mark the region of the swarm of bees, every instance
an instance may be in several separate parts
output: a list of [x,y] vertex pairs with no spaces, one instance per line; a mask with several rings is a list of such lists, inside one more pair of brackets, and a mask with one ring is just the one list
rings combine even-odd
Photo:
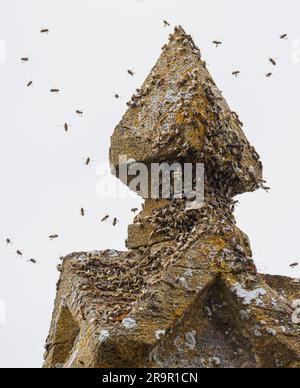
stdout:
[[[211,43],[218,49],[224,43],[220,40],[215,40]],[[47,36],[50,32],[49,28],[41,28],[40,33]],[[26,63],[30,61],[29,56],[25,56],[20,59],[21,63]],[[232,76],[236,78],[241,74],[241,70],[236,70],[232,72]],[[54,234],[49,236],[49,240],[52,241],[59,238],[59,234]],[[51,93],[56,94],[60,93],[60,88],[51,88],[50,91]],[[277,60],[273,58],[269,58],[269,62],[274,66],[277,66]],[[127,72],[131,77],[135,77],[135,71],[132,69],[128,69]],[[286,33],[280,35],[280,40],[288,40],[288,34]],[[85,165],[88,166],[90,165],[92,161],[90,157],[85,158]],[[70,127],[68,123],[65,123],[63,126],[65,132],[69,132]],[[172,26],[167,20],[163,20],[163,24],[165,28]],[[32,86],[35,81],[31,80],[25,82],[28,88]],[[87,214],[84,208],[80,208],[80,215],[83,217]],[[79,116],[83,116],[84,112],[81,110],[75,110],[76,114]],[[108,214],[101,219],[101,222],[106,222],[110,217]],[[115,226],[117,225],[119,221],[117,218],[113,218],[112,225]],[[17,250],[16,253],[18,257],[23,257],[23,253],[21,250]],[[8,245],[12,245],[13,243],[11,239],[7,238],[5,243]],[[269,73],[265,74],[266,78],[271,78],[274,74],[271,72],[267,72]],[[27,261],[34,264],[37,264],[37,262],[34,258]],[[119,99],[120,95],[118,93],[114,93],[114,99]],[[134,208],[130,210],[134,215],[138,210],[138,208]],[[299,263],[294,263],[289,266],[294,269]],[[262,184],[262,188],[268,191],[270,189]]]

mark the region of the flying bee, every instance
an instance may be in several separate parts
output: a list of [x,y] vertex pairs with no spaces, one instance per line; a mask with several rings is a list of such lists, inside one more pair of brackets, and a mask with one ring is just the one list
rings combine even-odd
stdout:
[[215,47],[218,48],[221,44],[222,46],[222,42],[217,40],[213,41],[213,44],[217,46]]
[[76,109],[76,114],[79,116],[83,116],[83,111],[77,110]]
[[68,132],[69,130],[69,126],[67,122],[66,124],[65,122],[64,127],[65,132]]
[[119,99],[120,98],[119,94],[115,94],[114,97],[115,99]]
[[294,268],[293,269],[297,267],[299,264],[300,263],[294,262],[296,263],[292,263],[290,266],[290,268]]
[[133,77],[135,74],[133,70],[129,69],[127,71],[129,75]]
[[83,208],[81,208],[80,211],[81,216],[84,217],[85,215],[85,209]]
[[28,81],[27,83],[27,87],[31,87],[33,83],[33,81]]
[[14,244],[13,243],[11,239],[9,238],[7,238],[6,241],[7,246],[10,245]]
[[23,255],[22,251],[18,250],[16,252],[17,256],[22,258],[23,256]]
[[111,216],[107,215],[106,216],[102,218],[101,222],[106,222],[109,218]]
[[135,208],[131,209],[131,212],[135,214],[138,210],[138,208]]
[[276,60],[272,58],[269,59],[269,60],[272,65],[276,66],[277,64]]
[[41,29],[40,33],[43,34],[49,34],[49,29],[45,28],[43,29]]
[[50,241],[54,241],[52,240],[59,238],[59,235],[55,234],[54,235],[50,235],[49,238]]
[[25,63],[29,61],[29,58],[27,57],[22,57],[21,60],[22,63]]
[[117,218],[114,218],[113,221],[113,226],[116,226],[118,222],[119,222]]
[[240,71],[233,71],[232,74],[234,76],[237,78],[240,74]]
[[285,33],[285,34],[280,35],[280,39],[283,40],[287,40],[288,38],[288,34]]
[[266,78],[271,78],[273,75],[274,74],[270,72],[266,74],[265,73]]
[[50,89],[51,94],[52,93],[56,93],[56,94],[60,92],[60,89],[56,88],[54,88]]
[[169,22],[166,20],[163,21],[164,27],[170,27],[171,26]]
[[37,264],[37,261],[35,259],[31,259],[27,261],[29,262],[27,263],[36,264]]

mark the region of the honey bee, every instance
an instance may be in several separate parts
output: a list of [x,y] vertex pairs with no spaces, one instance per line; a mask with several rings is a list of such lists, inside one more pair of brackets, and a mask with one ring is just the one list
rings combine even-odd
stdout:
[[215,40],[214,39],[213,44],[217,46],[215,47],[218,48],[221,44],[222,46],[222,42],[220,41]]
[[265,74],[266,78],[271,78],[273,75],[274,74],[270,72],[270,73]]
[[135,74],[133,70],[129,69],[127,71],[129,75],[133,77]]
[[270,58],[269,61],[270,61],[272,65],[276,66],[277,64],[278,63],[274,60],[276,59]]
[[67,122],[66,124],[65,122],[64,127],[65,132],[68,132],[69,130],[69,126]]
[[296,262],[297,263],[292,263],[290,266],[290,268],[295,268],[300,264]]
[[83,111],[77,110],[76,109],[76,114],[80,116],[83,116]]
[[171,26],[169,22],[166,20],[164,20],[163,23],[164,23],[164,27],[170,27]]
[[111,216],[107,215],[106,216],[102,218],[101,222],[106,222],[109,218]]
[[28,87],[32,86],[33,82],[34,81],[28,81],[27,83],[27,87]]
[[131,209],[131,212],[135,214],[138,210],[138,208],[135,208]]
[[31,259],[29,260],[28,261],[28,262],[33,264],[37,264],[37,261],[35,259]]
[[29,61],[29,58],[27,57],[22,57],[21,60],[22,63],[25,63]]
[[240,71],[233,71],[232,74],[234,76],[237,78],[240,74]]
[[116,226],[118,222],[119,222],[117,218],[114,218],[113,221],[113,226]]
[[120,98],[119,94],[115,94],[114,97],[115,99],[119,99]]
[[13,244],[11,239],[9,238],[6,239],[6,244],[8,245],[12,245]]
[[60,91],[61,90],[57,88],[54,88],[50,89],[50,92],[53,93],[59,93]]
[[280,37],[280,39],[285,40],[289,39],[288,38],[288,34],[284,33],[286,34],[282,34]]
[[18,250],[16,252],[17,256],[22,258],[23,256],[23,255],[22,251]]
[[50,235],[49,237],[50,241],[54,241],[52,240],[59,238],[59,235],[55,234],[54,235]]
[[45,28],[43,30],[42,28],[40,32],[43,34],[49,34],[49,29]]
[[81,216],[84,217],[85,215],[85,209],[83,208],[81,208],[80,211]]

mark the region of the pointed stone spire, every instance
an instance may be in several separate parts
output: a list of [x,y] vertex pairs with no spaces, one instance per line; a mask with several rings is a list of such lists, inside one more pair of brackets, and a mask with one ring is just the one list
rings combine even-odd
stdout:
[[206,64],[201,58],[200,50],[196,46],[192,39],[181,27],[177,27],[169,42],[163,49],[161,56],[142,86],[132,98],[128,110],[115,130],[111,140],[110,161],[113,166],[118,167],[120,155],[126,155],[129,159],[147,164],[155,162],[179,162],[204,163],[211,184],[228,192],[232,196],[248,191],[253,191],[260,185],[262,178],[262,165],[258,155],[253,147],[249,143],[242,130],[242,124],[236,113],[232,112],[222,94],[217,87],[207,69]]

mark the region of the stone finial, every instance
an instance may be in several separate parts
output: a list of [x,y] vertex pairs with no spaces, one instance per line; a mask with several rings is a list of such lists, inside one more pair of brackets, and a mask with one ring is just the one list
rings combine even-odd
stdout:
[[249,144],[241,129],[242,125],[236,114],[232,113],[208,72],[197,48],[190,37],[179,27],[175,31],[158,62],[137,95],[133,97],[130,107],[113,135],[110,156],[111,164],[119,168],[119,156],[125,155],[130,159],[145,163],[148,167],[154,162],[204,163],[206,172],[204,205],[200,208],[187,211],[185,199],[147,199],[143,210],[129,228],[126,253],[113,250],[75,253],[66,257],[59,268],[61,273],[49,336],[46,344],[45,367],[82,368],[124,367],[199,368],[300,368],[300,280],[258,274],[253,261],[249,239],[236,225],[233,213],[235,203],[232,196],[247,191],[253,191],[262,184],[262,166],[257,154]]
[[115,130],[111,140],[110,161],[113,166],[118,167],[120,156],[126,155],[128,159],[147,164],[155,162],[178,162],[205,163],[205,167],[210,179],[214,178],[211,184],[229,191],[233,195],[255,190],[260,185],[262,178],[262,165],[258,155],[245,136],[238,115],[229,108],[224,97],[215,84],[206,67],[206,63],[202,60],[200,52],[190,36],[186,34],[182,27],[177,27],[168,44],[164,47],[161,56],[142,86],[132,98],[128,110]]

